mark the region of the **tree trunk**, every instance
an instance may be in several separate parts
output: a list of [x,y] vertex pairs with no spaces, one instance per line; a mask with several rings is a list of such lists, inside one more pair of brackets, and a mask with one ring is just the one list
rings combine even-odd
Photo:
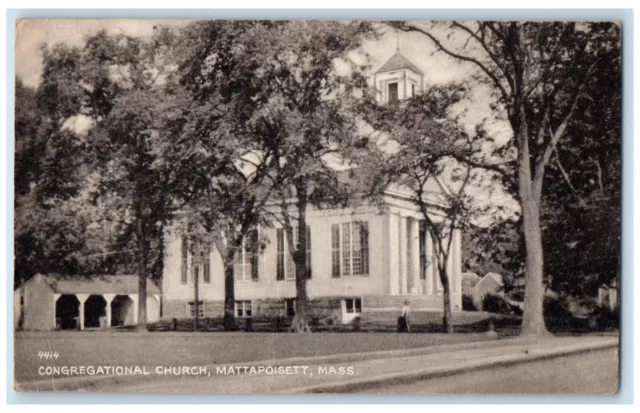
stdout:
[[135,192],[135,213],[137,225],[137,247],[138,251],[137,255],[138,261],[138,314],[137,331],[147,331],[147,311],[147,286],[149,246],[147,236],[147,230],[145,197],[144,190],[145,185],[144,180],[144,139],[142,135],[138,133],[137,147],[137,178]]
[[449,334],[453,333],[452,314],[451,292],[448,274],[446,270],[446,259],[443,267],[439,272],[441,282],[443,286],[443,332]]
[[545,324],[543,312],[544,289],[543,280],[543,252],[539,213],[539,208],[535,201],[523,199],[522,205],[523,213],[523,229],[526,247],[526,268],[525,285],[524,306],[521,336],[542,336],[548,334]]
[[228,251],[224,259],[224,269],[225,281],[224,283],[225,291],[223,325],[225,331],[235,331],[237,328],[235,317],[235,290],[234,286],[235,282],[234,271],[234,254]]
[[522,208],[523,228],[526,249],[525,286],[523,317],[521,331],[521,336],[541,336],[548,335],[543,314],[544,289],[543,284],[543,252],[540,219],[540,200],[534,196],[526,122],[522,112],[521,122],[517,138],[519,145],[518,179],[520,203]]
[[147,331],[147,299],[148,255],[148,245],[144,236],[144,224],[141,215],[141,202],[138,202],[138,207],[140,214],[138,217],[138,264],[138,316],[137,331]]
[[[26,301],[25,296],[25,281],[24,277],[21,277],[20,281],[18,303],[19,309],[19,313],[18,324],[16,330],[21,332],[24,328],[25,310],[25,306],[22,304]],[[55,312],[55,305],[54,310]]]
[[307,192],[306,185],[302,184],[296,187],[298,198],[297,204],[298,214],[298,245],[294,254],[294,259],[296,271],[296,311],[292,323],[291,328],[293,332],[310,332],[311,330],[308,321],[308,299],[306,287],[307,277],[307,241],[306,220],[307,198]]

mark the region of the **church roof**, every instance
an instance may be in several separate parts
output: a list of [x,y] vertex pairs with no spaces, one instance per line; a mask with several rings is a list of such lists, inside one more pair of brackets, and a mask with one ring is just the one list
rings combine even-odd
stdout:
[[423,73],[418,68],[405,57],[398,51],[375,73],[380,73],[403,69],[409,69],[423,76]]

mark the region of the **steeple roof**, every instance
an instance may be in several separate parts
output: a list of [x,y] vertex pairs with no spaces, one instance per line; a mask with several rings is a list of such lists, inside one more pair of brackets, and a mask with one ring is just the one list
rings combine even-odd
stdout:
[[380,73],[403,69],[409,69],[421,75],[424,75],[418,68],[405,57],[401,54],[399,50],[396,50],[396,53],[375,73]]

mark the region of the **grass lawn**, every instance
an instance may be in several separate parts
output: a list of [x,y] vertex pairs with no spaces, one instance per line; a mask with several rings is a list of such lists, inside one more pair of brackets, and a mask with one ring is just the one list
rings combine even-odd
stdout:
[[[145,333],[102,331],[60,331],[56,332],[16,332],[14,342],[15,378],[18,382],[43,379],[38,373],[38,367],[47,365],[68,366],[114,366],[203,365],[264,360],[358,352],[415,348],[445,344],[489,340],[485,334],[409,334],[387,333],[315,333],[309,334],[275,333],[199,333],[181,332]],[[59,352],[59,357],[55,360],[39,359],[38,351]]]

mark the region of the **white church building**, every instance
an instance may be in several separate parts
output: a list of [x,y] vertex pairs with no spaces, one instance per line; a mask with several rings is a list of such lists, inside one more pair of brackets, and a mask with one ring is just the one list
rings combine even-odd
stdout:
[[[433,242],[421,226],[421,215],[408,194],[399,189],[390,189],[384,194],[384,208],[364,205],[347,209],[309,209],[307,216],[309,240],[308,256],[312,276],[306,281],[312,315],[335,317],[337,322],[348,323],[355,317],[368,312],[399,312],[405,300],[410,300],[412,311],[437,311],[443,308],[442,287],[433,258]],[[282,228],[259,228],[260,236],[268,239],[266,246],[258,255],[245,250],[237,256],[235,268],[236,317],[249,317],[278,314],[291,316],[295,310],[295,269]],[[192,258],[181,234],[168,232],[165,243],[166,251],[162,282],[162,318],[188,318],[194,316],[194,275],[198,276],[198,309],[201,317],[220,317],[223,313],[224,291],[224,272],[220,253],[213,247],[203,265]],[[380,104],[407,98],[419,93],[424,87],[424,74],[398,51],[373,76]],[[461,310],[462,285],[461,266],[461,233],[455,230],[448,262],[453,310]],[[436,197],[444,188],[434,180],[428,184],[426,196]],[[420,255],[424,249],[427,255],[426,269],[421,263]]]

